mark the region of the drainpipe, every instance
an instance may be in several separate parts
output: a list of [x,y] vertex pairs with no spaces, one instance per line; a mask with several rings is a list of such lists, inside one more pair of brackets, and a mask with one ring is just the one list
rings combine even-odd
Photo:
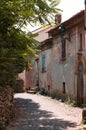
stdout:
[[[86,0],[84,1],[84,4],[85,4],[85,10],[84,10],[84,35],[85,35],[85,41],[84,42],[85,42],[85,50],[84,50],[85,51],[85,56],[86,56]],[[84,103],[86,107],[86,74],[84,75],[84,85],[85,87],[84,87]],[[86,71],[86,69],[85,70]],[[86,72],[85,72],[86,73]]]
[[[86,51],[86,0],[85,0],[84,4],[85,4],[84,17],[84,30],[85,42],[84,40],[85,44],[85,50],[83,51]],[[85,54],[86,54],[86,53],[85,52]]]
[[84,28],[86,32],[86,0],[85,1],[85,5],[84,16]]

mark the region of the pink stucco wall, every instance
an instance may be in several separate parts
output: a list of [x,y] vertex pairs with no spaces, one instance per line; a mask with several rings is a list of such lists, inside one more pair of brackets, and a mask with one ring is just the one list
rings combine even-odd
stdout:
[[26,85],[26,81],[25,70],[21,73],[19,73],[18,78],[18,79],[22,79],[24,82],[24,88]]
[[[85,40],[84,42],[85,37],[84,32],[84,25],[83,21],[75,25],[75,22],[74,25],[67,31],[71,32],[71,41],[68,41],[66,38],[66,60],[64,61],[62,61],[61,56],[62,51],[62,47],[61,38],[59,34],[55,35],[53,35],[53,44],[51,48],[47,48],[40,53],[39,56],[39,64],[38,62],[39,70],[39,86],[45,88],[47,91],[49,88],[49,91],[58,91],[62,93],[63,91],[63,84],[65,81],[65,90],[66,94],[73,96],[76,96],[75,90],[74,81],[74,76],[76,69],[75,67],[77,62],[77,52],[79,51],[80,47],[80,34],[82,34],[82,44],[83,52],[85,55],[84,51],[85,45]],[[42,72],[42,62],[41,57],[42,59],[42,54],[45,54],[46,56],[46,71],[44,72]],[[66,31],[65,31],[64,38],[68,36]],[[35,68],[34,71],[36,71]],[[33,76],[37,77],[35,75]],[[35,74],[37,73],[33,73]]]

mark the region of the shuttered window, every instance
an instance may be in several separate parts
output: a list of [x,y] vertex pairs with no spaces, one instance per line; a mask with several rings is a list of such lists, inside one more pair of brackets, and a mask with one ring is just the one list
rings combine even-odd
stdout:
[[82,34],[80,34],[80,49],[82,52]]
[[43,55],[42,56],[42,70],[43,72],[46,71],[46,58],[45,54]]
[[66,58],[66,44],[65,39],[62,39],[62,60],[65,60]]

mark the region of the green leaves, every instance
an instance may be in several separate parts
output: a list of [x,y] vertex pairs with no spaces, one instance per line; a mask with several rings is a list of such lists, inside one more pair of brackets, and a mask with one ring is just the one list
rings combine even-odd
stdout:
[[[34,38],[34,35],[31,34],[27,35],[21,31],[17,29],[13,28],[15,29],[11,28],[13,29],[9,30],[9,33],[5,34],[3,37],[1,42],[0,43],[0,85],[5,86],[3,85],[8,84],[12,85],[16,79],[16,78],[18,74],[19,73],[23,71],[29,64],[30,63],[32,58],[30,57],[32,57],[36,54],[37,50],[38,49],[36,49],[39,44],[36,40],[32,39]],[[5,40],[4,38],[5,36]]]
[[58,10],[54,7],[59,3],[55,2],[60,0],[53,0],[53,3],[52,0],[12,0],[0,0],[0,85],[4,86],[8,84],[9,85],[13,85],[15,81],[18,74],[19,73],[23,71],[26,68],[31,65],[32,57],[36,56],[38,49],[37,49],[40,44],[39,42],[34,39],[34,37],[38,34],[33,34],[30,32],[27,34],[22,31],[22,27],[27,27],[27,24],[35,25],[39,23],[42,24],[47,24],[47,23],[51,24],[53,20],[52,18],[54,13],[56,13]]

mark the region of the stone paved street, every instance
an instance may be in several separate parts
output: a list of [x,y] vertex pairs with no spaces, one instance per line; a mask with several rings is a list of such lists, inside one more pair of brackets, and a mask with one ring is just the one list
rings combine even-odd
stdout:
[[6,130],[76,130],[76,129],[81,123],[81,117],[82,109],[80,108],[74,107],[76,108],[66,105],[66,104],[61,102],[54,99],[52,99],[48,97],[46,97],[36,94],[20,93],[22,94],[15,94],[15,104],[17,109],[16,110],[16,117],[9,125]]

